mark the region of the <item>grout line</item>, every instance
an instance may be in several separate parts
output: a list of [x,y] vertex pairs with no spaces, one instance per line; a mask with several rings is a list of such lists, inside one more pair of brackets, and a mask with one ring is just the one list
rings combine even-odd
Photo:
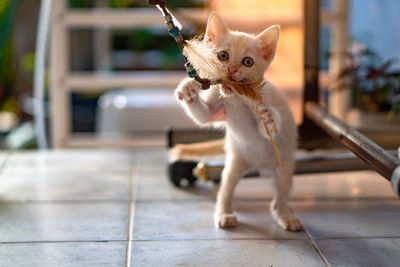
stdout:
[[391,197],[387,196],[388,197],[326,197],[306,198],[308,197],[301,198],[301,197],[289,199],[290,202],[294,202],[299,201],[297,202],[312,201],[330,202],[329,201],[335,202],[356,201],[364,202],[373,201],[394,201],[399,199],[395,196]]
[[[203,197],[195,198],[186,198],[164,199],[129,199],[131,198],[123,199],[100,199],[62,199],[58,200],[54,199],[44,200],[2,200],[0,205],[7,204],[15,205],[30,204],[80,204],[103,203],[125,203],[134,201],[136,203],[164,203],[168,202],[173,203],[177,202],[182,203],[187,203],[210,202],[215,202],[215,199],[211,197],[201,198]],[[318,201],[323,202],[346,202],[344,201],[353,202],[372,202],[379,201],[394,202],[394,201],[398,202],[398,198],[394,197],[394,198],[389,197],[385,198],[380,198],[325,198],[321,199],[315,198],[299,198],[290,200],[291,203],[296,202]],[[273,200],[266,198],[262,198],[258,199],[234,199],[233,202],[267,202]],[[1,168],[0,173],[1,175]]]
[[[365,202],[382,201],[386,201],[391,202],[398,201],[398,197],[365,197],[363,198],[294,198],[289,200],[291,203],[296,202],[321,201],[319,202]],[[136,202],[139,203],[154,203],[163,202],[161,203],[170,202],[183,202],[187,203],[196,202],[202,202],[215,201],[215,197],[214,199],[211,194],[209,197],[189,198],[176,198],[164,199],[160,198],[156,199],[152,198],[153,199],[137,199]],[[272,201],[272,198],[246,199],[242,198],[234,198],[233,201],[236,202],[267,202]]]
[[[226,238],[204,239],[195,239],[191,238],[185,239],[137,239],[133,242],[186,242],[197,241],[201,242],[214,241],[246,241],[250,240],[257,241],[302,241],[309,240],[308,236],[306,239],[302,238],[297,239],[293,238],[263,238],[251,237],[245,238]],[[125,243],[128,241],[125,239],[115,239],[113,240],[57,240],[53,241],[49,240],[33,241],[0,241],[0,245],[15,244],[29,244],[52,243]],[[399,239],[400,236],[388,237],[378,237],[355,237],[319,238],[315,239],[322,240],[345,239]]]
[[5,168],[7,164],[10,159],[13,152],[11,151],[12,152],[8,152],[5,157],[5,158],[1,164],[0,167],[0,175],[2,175],[4,173],[5,169]]
[[126,240],[121,240],[115,239],[117,240],[69,240],[51,241],[47,240],[41,241],[0,241],[0,245],[17,244],[47,244],[56,243],[54,244],[61,243],[119,243],[126,242]]
[[318,246],[315,241],[305,227],[303,231],[305,233],[312,247],[316,252],[322,261],[325,265],[327,267],[331,267],[331,266],[326,258],[323,254],[319,247]]
[[[258,241],[256,240],[265,241],[273,241],[277,240],[282,241],[303,241],[311,239],[305,232],[305,238],[288,238],[270,237],[272,238],[264,237],[243,237],[221,238],[164,238],[156,239],[158,238],[148,239],[136,239],[131,241],[138,242],[172,242],[176,241],[180,242],[189,241],[240,241],[251,240]],[[344,238],[340,237],[336,238],[315,238],[319,240],[342,239],[400,239],[400,236],[396,236],[386,237],[384,236],[378,237],[352,237]]]
[[127,239],[126,252],[125,267],[129,267],[131,264],[131,251],[132,247],[133,231],[134,218],[135,208],[136,193],[138,177],[140,167],[139,162],[137,155],[138,154],[132,155],[132,156],[134,156],[135,162],[135,163],[132,162],[131,170],[130,189],[129,199],[128,230],[128,235]]
[[30,169],[30,170],[26,168],[18,169],[12,169],[8,171],[10,174],[19,175],[27,174],[32,173],[48,173],[52,174],[57,173],[74,174],[77,173],[84,174],[91,173],[98,174],[96,173],[107,174],[128,174],[129,176],[130,170],[116,169],[92,169],[94,170],[88,169],[84,170],[86,169],[81,170],[68,168],[66,167],[61,167],[63,168],[45,169]]
[[37,204],[47,204],[51,205],[68,204],[99,204],[118,203],[128,203],[130,199],[75,199],[77,200],[73,199],[67,200],[69,199],[59,200],[4,200],[2,199],[0,203],[0,207],[2,205],[16,205]]
[[202,242],[213,241],[250,241],[248,240],[257,241],[305,241],[309,239],[305,238],[297,238],[299,239],[293,238],[271,238],[259,237],[261,238],[253,237],[245,237],[241,238],[194,238],[196,239],[190,238],[180,238],[172,239],[174,238],[164,239],[137,239],[133,241],[138,242],[185,242],[198,241]]
[[358,239],[399,239],[400,237],[400,236],[353,236],[343,237],[339,236],[337,237],[314,237],[314,239],[319,240],[341,240]]
[[[303,241],[310,240],[307,238],[297,238],[299,239],[291,238],[265,238],[250,237],[246,238],[229,238],[199,239],[201,238],[193,239],[190,238],[186,239],[137,239],[133,241],[136,242],[181,242],[202,241],[250,241],[248,240],[257,241]],[[400,237],[356,237],[352,238],[323,238],[325,239],[318,238],[318,240],[344,239],[400,239]]]

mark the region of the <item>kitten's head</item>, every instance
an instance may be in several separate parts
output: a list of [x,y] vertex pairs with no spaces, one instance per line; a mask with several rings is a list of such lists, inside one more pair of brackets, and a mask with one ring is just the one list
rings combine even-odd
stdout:
[[275,25],[268,28],[256,36],[241,32],[234,31],[230,31],[220,16],[213,12],[208,19],[206,32],[203,40],[190,42],[191,46],[197,53],[186,53],[192,63],[205,77],[231,79],[235,81],[250,81],[254,82],[262,78],[265,71],[274,57],[279,36],[280,30],[279,26]]

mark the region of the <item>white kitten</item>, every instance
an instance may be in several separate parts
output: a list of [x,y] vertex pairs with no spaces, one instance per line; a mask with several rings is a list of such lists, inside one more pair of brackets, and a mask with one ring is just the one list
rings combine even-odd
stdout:
[[[294,169],[294,153],[296,148],[297,128],[287,103],[282,94],[267,80],[260,92],[263,99],[254,103],[244,97],[237,94],[231,88],[221,85],[216,85],[205,91],[200,91],[200,84],[193,79],[187,78],[181,82],[176,91],[176,96],[181,100],[188,115],[198,124],[204,126],[213,126],[215,122],[210,122],[222,112],[226,112],[226,135],[225,139],[226,161],[223,172],[214,215],[216,225],[222,228],[234,227],[237,221],[232,208],[232,199],[235,187],[245,169],[257,169],[263,175],[274,175],[274,185],[275,193],[271,206],[272,215],[278,223],[286,230],[295,231],[303,230],[303,226],[299,219],[294,216],[288,206],[288,197],[291,186]],[[273,26],[267,29],[257,36],[239,32],[230,31],[220,17],[215,14],[211,14],[208,20],[206,33],[203,41],[192,41],[191,46],[196,52],[185,51],[188,58],[202,76],[216,78],[221,75],[220,70],[224,72],[223,76],[236,81],[255,81],[263,78],[263,74],[274,57],[280,30],[278,26]],[[280,153],[282,165],[279,165],[268,136],[264,127],[265,122]],[[199,59],[199,55],[206,58],[208,65]],[[208,69],[209,65],[218,70]]]

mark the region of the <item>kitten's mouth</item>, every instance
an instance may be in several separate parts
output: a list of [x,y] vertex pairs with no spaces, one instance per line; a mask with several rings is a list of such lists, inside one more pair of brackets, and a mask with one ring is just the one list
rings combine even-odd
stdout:
[[240,79],[242,80],[237,80],[231,76],[228,76],[228,80],[235,82],[236,82],[246,83],[247,81],[247,79],[246,78]]
[[[222,83],[221,86],[221,88],[224,94],[228,95],[233,93],[234,89],[230,86],[226,85],[228,84]],[[245,78],[242,79],[238,81],[233,78],[232,76],[228,76],[227,79],[228,80],[235,83],[246,83],[248,80]]]

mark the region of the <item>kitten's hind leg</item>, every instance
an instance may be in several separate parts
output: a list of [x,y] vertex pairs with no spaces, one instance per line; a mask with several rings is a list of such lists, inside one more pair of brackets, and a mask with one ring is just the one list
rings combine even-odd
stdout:
[[284,165],[292,165],[287,162],[277,168],[274,179],[274,186],[275,194],[270,206],[272,215],[276,221],[280,226],[286,230],[291,231],[300,231],[304,229],[302,222],[292,213],[288,205],[288,201],[290,190],[292,185],[293,171],[293,167]]
[[218,192],[217,197],[217,201],[214,215],[215,225],[221,228],[228,228],[236,226],[237,222],[236,216],[233,214],[232,201],[234,190],[239,180],[244,168],[244,162],[240,155],[231,152],[227,152],[226,161],[224,169],[222,173],[222,180]]

